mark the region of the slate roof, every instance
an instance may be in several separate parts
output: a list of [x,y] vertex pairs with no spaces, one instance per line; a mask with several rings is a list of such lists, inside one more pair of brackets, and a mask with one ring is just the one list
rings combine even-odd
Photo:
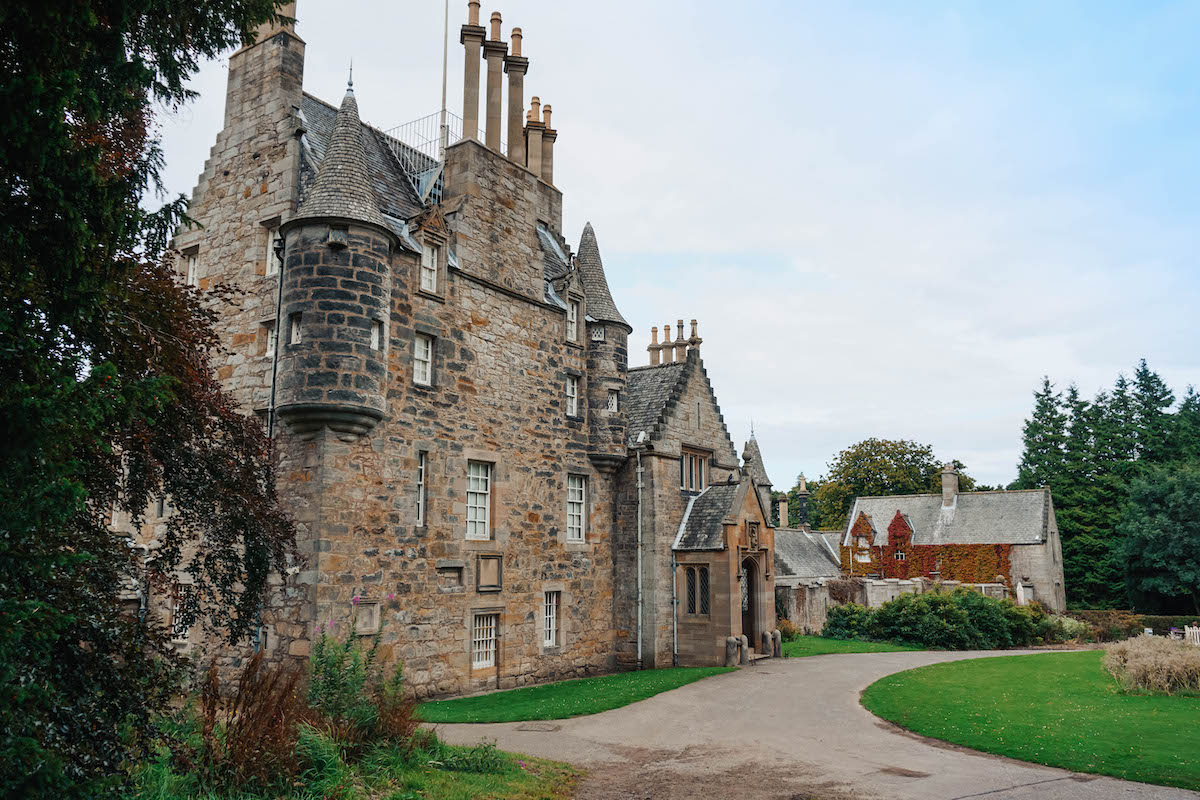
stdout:
[[611,295],[601,259],[595,234],[590,221],[585,225],[580,241],[576,263],[586,299],[588,315],[598,321],[619,323],[632,331],[631,327],[620,313]]
[[743,448],[743,460],[756,486],[773,485],[765,469],[760,448],[753,433]]
[[540,222],[537,226],[537,232],[543,255],[544,276],[546,281],[556,281],[566,277],[570,269],[570,257],[562,241]]
[[840,549],[843,531],[839,530],[824,530],[814,532],[824,537],[840,564]]
[[665,419],[666,408],[673,395],[678,398],[677,386],[681,391],[686,362],[674,363],[628,369],[625,396],[625,406],[628,423],[627,431],[631,437],[643,430],[653,436],[657,428]]
[[725,547],[723,522],[731,513],[741,487],[740,483],[722,483],[711,485],[690,500],[679,529],[674,545],[675,550],[719,550]]
[[799,579],[834,578],[840,574],[840,562],[829,542],[821,533],[794,529],[776,528],[774,539],[775,548],[774,563],[777,582],[790,577]]
[[884,497],[858,497],[849,515],[846,529],[842,533],[842,542],[848,543],[850,529],[860,513],[867,513],[875,530],[874,545],[887,544],[887,530],[897,511],[905,515],[913,529],[913,544],[1040,544],[1046,539],[1052,502],[1049,490],[1036,490],[958,493],[954,506],[943,508],[941,493]]
[[[369,187],[373,192],[377,210],[397,219],[406,220],[413,218],[423,210],[423,206],[387,144],[389,137],[360,121],[360,142],[365,169],[357,184],[360,191]],[[329,151],[339,113],[338,109],[305,92],[301,100],[301,111],[306,131],[302,139],[301,180],[301,209],[304,210],[314,190],[316,179]],[[356,102],[353,117],[358,118]]]

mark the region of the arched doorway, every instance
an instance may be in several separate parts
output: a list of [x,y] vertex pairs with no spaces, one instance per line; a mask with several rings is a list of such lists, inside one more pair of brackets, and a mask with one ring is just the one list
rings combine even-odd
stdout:
[[756,651],[758,644],[758,633],[756,624],[757,614],[758,577],[756,561],[752,558],[747,558],[742,561],[741,592],[742,633],[747,637],[750,648]]

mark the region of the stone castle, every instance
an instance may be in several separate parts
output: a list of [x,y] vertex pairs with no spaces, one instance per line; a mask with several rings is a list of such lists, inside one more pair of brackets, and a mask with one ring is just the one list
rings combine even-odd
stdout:
[[[384,656],[404,660],[410,685],[422,696],[454,694],[630,668],[711,664],[770,653],[775,619],[770,484],[753,437],[740,460],[703,367],[696,320],[651,329],[648,366],[628,366],[631,329],[611,294],[596,234],[588,224],[573,251],[562,229],[562,193],[555,183],[552,108],[525,96],[521,30],[513,27],[505,41],[499,12],[481,27],[478,0],[471,0],[461,36],[466,61],[461,134],[445,132],[435,154],[360,122],[352,84],[337,107],[303,91],[305,44],[292,25],[269,25],[230,58],[224,124],[192,196],[191,215],[201,225],[177,232],[181,277],[204,290],[220,282],[243,290],[239,302],[221,308],[228,353],[218,375],[247,413],[259,414],[281,458],[279,492],[298,524],[303,564],[275,588],[255,644],[274,658],[307,657],[316,626],[355,619],[358,633],[381,632]],[[207,654],[201,633],[175,626],[180,646]],[[480,67],[486,62],[484,117],[480,126]]]

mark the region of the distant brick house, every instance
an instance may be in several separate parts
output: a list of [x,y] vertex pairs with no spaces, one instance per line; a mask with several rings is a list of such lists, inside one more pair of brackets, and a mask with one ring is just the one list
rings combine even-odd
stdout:
[[1022,491],[958,492],[958,473],[948,464],[942,473],[943,493],[899,496],[860,497],[855,500],[841,542],[841,564],[846,575],[880,579],[929,579],[1005,586],[1020,604],[1036,600],[1057,611],[1066,609],[1061,548],[1051,493],[1044,489]]

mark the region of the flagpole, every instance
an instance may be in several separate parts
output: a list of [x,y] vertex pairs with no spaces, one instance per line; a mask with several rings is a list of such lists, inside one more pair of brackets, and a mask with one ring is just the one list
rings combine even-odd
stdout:
[[445,0],[444,15],[443,54],[442,97],[440,116],[441,132],[439,159],[444,163],[445,159],[445,154],[448,144],[447,105],[447,74],[448,52],[448,0]]

